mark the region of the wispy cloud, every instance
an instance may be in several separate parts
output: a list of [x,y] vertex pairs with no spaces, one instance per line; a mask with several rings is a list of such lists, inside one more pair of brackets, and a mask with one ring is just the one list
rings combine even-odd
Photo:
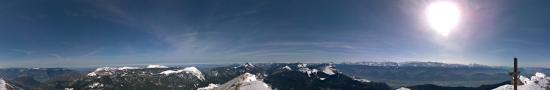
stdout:
[[21,49],[9,49],[12,51],[17,53],[21,53],[26,55],[29,56],[33,54],[35,52],[33,51]]
[[102,52],[104,48],[100,48],[93,50],[83,55],[82,56],[82,57],[86,57],[96,55],[96,54],[101,52],[101,50]]

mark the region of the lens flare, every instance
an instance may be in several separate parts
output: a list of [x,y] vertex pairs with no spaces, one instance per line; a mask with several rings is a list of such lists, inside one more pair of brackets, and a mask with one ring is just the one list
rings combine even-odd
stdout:
[[461,13],[459,7],[455,3],[447,1],[441,1],[439,2],[434,2],[429,5],[426,10],[426,16],[428,20],[428,22],[432,29],[436,31],[438,33],[444,36],[448,36],[449,33],[454,29],[455,29],[460,21],[461,17]]

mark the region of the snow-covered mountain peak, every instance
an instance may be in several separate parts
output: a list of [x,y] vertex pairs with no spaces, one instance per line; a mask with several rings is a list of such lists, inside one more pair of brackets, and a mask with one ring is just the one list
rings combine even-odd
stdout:
[[250,63],[246,63],[241,66],[248,67],[256,67],[252,64]]
[[102,67],[98,68],[94,71],[90,73],[86,74],[89,76],[100,76],[110,75],[114,74],[110,71],[114,71],[119,70],[118,68],[106,67]]
[[336,74],[336,70],[332,65],[328,65],[324,67],[322,72],[329,75],[333,75]]
[[271,90],[271,87],[262,81],[257,79],[256,75],[248,73],[245,73],[219,86],[214,84],[210,85],[207,87],[200,88],[197,90]]
[[161,65],[149,65],[145,68],[169,68],[169,67]]
[[195,67],[185,67],[187,68],[176,70],[167,70],[160,73],[161,74],[168,75],[180,73],[184,72],[187,73],[191,74],[195,76],[200,80],[205,80],[204,76],[201,72],[200,70],[199,70]]

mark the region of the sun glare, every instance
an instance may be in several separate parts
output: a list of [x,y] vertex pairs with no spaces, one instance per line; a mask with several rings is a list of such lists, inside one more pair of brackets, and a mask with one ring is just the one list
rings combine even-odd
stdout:
[[438,33],[444,36],[448,36],[449,33],[457,26],[460,21],[461,17],[461,13],[458,6],[455,3],[447,1],[442,1],[438,2],[434,2],[429,5],[426,10],[426,16],[428,20],[430,27]]

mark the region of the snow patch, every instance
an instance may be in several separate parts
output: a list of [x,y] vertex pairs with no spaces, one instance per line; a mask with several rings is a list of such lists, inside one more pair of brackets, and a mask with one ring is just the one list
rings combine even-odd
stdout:
[[537,72],[535,74],[536,77],[542,77],[543,78],[547,76],[543,73]]
[[284,66],[283,69],[290,70],[292,70],[288,65],[286,66]]
[[360,82],[367,82],[367,83],[372,81],[365,79],[353,79]]
[[403,87],[401,87],[397,89],[395,90],[411,90],[411,89]]

